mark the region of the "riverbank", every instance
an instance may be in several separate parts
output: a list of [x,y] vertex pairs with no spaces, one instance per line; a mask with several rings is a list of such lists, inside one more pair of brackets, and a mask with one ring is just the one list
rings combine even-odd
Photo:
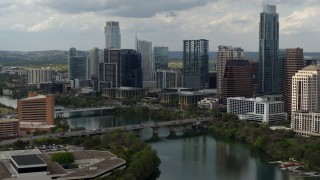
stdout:
[[[259,124],[251,122],[246,123],[242,121],[238,120],[234,117],[230,118],[222,118],[225,120],[216,121],[209,127],[209,131],[212,135],[225,137],[250,144],[255,148],[263,151],[275,161],[279,160],[286,161],[290,158],[293,158],[303,162],[305,168],[309,170],[313,170],[320,171],[320,138],[307,138],[295,135],[294,131],[282,130],[277,130],[273,131],[266,125]],[[229,114],[228,116],[233,116]]]

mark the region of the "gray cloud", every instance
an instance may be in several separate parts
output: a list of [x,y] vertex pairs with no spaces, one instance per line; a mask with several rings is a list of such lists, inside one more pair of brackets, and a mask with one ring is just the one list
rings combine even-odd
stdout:
[[159,1],[155,0],[97,0],[79,0],[75,1],[67,0],[47,0],[45,1],[40,1],[39,5],[50,7],[59,11],[66,13],[96,12],[97,10],[101,14],[125,17],[146,18],[153,17],[156,13],[161,12],[167,12],[171,15],[173,15],[172,12],[175,11],[184,10],[196,7],[204,6],[213,1],[207,0],[163,0]]

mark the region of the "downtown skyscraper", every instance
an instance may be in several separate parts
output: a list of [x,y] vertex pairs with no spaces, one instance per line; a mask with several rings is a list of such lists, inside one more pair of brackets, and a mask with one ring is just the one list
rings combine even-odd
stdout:
[[244,58],[244,52],[242,48],[238,47],[226,46],[220,45],[219,47],[218,45],[217,58],[217,91],[219,96],[222,96],[223,92],[223,78],[225,73],[226,65],[228,60],[243,60]]
[[282,88],[283,66],[283,58],[279,59],[278,57],[279,45],[279,16],[276,12],[276,6],[272,5],[266,5],[263,7],[263,11],[260,15],[259,38],[259,92],[262,94],[272,94],[281,93]]
[[203,88],[207,86],[208,86],[208,68],[209,52],[208,54],[209,46],[209,41],[205,39],[202,39],[198,40],[184,40],[183,43],[183,87],[190,88]]
[[147,41],[143,40],[139,40],[136,36],[136,42],[135,40],[136,47],[136,51],[141,54],[141,59],[143,78],[143,88],[156,88],[155,68],[155,64],[154,59],[152,53],[152,42]]
[[120,49],[121,47],[121,38],[119,22],[113,21],[107,21],[104,29],[105,37],[105,48],[107,49],[112,48],[116,48]]

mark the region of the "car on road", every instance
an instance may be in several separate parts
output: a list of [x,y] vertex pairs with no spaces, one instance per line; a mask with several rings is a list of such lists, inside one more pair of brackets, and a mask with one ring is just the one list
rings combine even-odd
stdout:
[[59,136],[61,136],[65,135],[65,133],[60,133]]

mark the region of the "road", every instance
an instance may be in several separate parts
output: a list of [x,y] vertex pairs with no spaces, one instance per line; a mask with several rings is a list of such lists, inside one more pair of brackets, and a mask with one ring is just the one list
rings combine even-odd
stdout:
[[0,144],[1,145],[11,144],[15,142],[20,139],[20,140],[25,141],[38,139],[52,137],[56,138],[80,136],[83,135],[88,135],[101,134],[112,131],[113,130],[119,129],[126,130],[131,130],[149,128],[162,127],[173,126],[177,126],[187,124],[191,124],[199,122],[199,123],[204,122],[208,122],[212,120],[212,117],[200,117],[202,118],[186,119],[182,120],[166,121],[154,123],[147,123],[130,125],[113,127],[104,128],[96,130],[76,131],[67,132],[61,133],[53,133],[35,136],[25,137],[26,138],[21,138],[6,140],[1,141]]

